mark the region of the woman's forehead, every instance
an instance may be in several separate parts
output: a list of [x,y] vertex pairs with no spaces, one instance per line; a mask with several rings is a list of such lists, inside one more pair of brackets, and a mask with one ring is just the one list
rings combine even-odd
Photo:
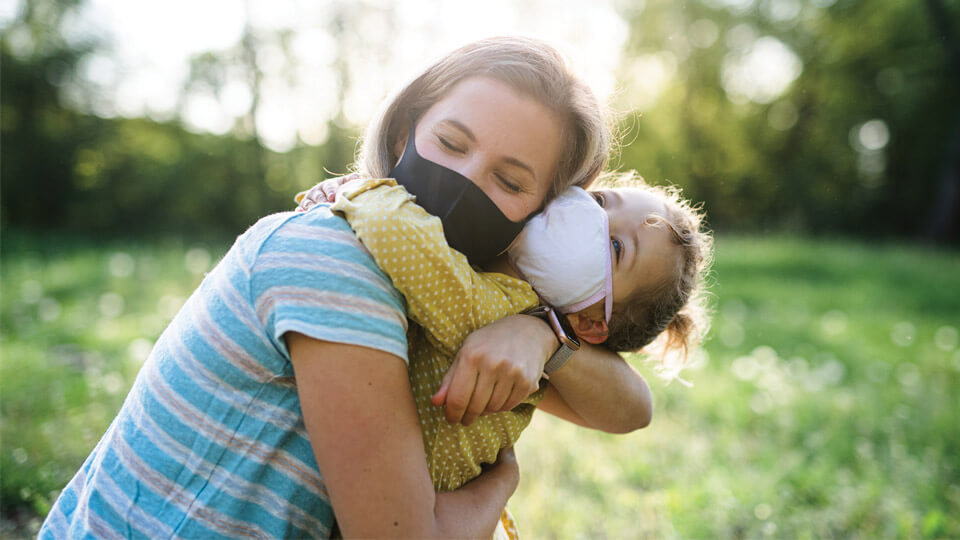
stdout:
[[442,123],[466,128],[475,138],[478,144],[493,155],[522,162],[535,171],[538,183],[550,181],[560,156],[562,126],[559,115],[535,99],[517,91],[499,80],[488,77],[470,77],[459,82],[452,88],[424,114],[424,121],[431,125]]

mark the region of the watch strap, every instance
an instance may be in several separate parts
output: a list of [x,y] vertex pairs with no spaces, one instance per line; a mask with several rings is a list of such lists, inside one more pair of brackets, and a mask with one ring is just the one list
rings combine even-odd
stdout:
[[546,363],[543,370],[545,374],[550,375],[562,367],[570,358],[574,353],[576,351],[565,343],[561,343],[560,347],[555,351],[553,355]]

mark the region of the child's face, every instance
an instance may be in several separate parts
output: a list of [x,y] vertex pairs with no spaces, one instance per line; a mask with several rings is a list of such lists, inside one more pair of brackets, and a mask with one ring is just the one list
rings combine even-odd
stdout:
[[667,217],[666,208],[661,198],[652,193],[637,188],[619,188],[591,192],[608,214],[610,232],[612,281],[614,306],[630,299],[636,291],[662,283],[671,277],[677,267],[679,251],[672,238],[672,233],[666,224],[650,218],[654,216]]

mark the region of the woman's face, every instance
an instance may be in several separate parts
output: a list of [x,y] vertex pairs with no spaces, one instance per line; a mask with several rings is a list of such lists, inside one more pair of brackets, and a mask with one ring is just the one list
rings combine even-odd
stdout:
[[[430,107],[416,125],[415,140],[417,151],[424,158],[460,173],[479,187],[511,221],[521,221],[540,207],[550,189],[560,155],[562,143],[560,135],[563,125],[555,113],[534,99],[519,93],[498,80],[487,77],[472,77],[459,82],[440,100]],[[406,143],[405,136],[397,144],[397,154],[401,152]]]

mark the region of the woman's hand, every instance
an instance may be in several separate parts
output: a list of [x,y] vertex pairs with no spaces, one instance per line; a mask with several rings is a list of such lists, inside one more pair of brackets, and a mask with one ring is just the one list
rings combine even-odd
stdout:
[[499,320],[470,334],[464,342],[442,382],[440,389],[432,396],[431,401],[435,406],[446,406],[447,422],[471,425],[481,414],[511,410],[537,389],[544,365],[559,345],[552,330],[539,319],[526,315],[513,315]]
[[299,203],[297,211],[302,212],[308,210],[317,204],[324,203],[333,203],[336,199],[336,192],[339,187],[345,183],[361,177],[359,173],[352,173],[352,174],[326,180],[319,183],[310,189],[306,191],[296,194],[295,201]]

